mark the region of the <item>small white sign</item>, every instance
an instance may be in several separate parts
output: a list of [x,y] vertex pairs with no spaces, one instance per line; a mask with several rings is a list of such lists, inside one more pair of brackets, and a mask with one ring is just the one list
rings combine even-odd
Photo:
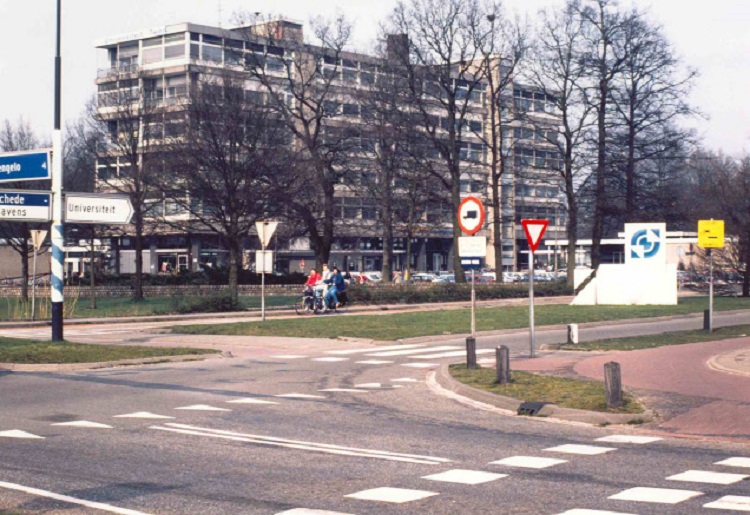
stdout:
[[468,237],[458,237],[458,248],[459,256],[463,258],[485,258],[487,250],[487,237],[472,236]]
[[625,265],[651,266],[664,266],[666,263],[666,223],[630,223],[625,225]]
[[271,239],[277,227],[279,222],[275,221],[256,221],[256,230],[261,243],[262,248],[266,248],[270,242]]
[[65,198],[65,221],[79,223],[126,224],[130,223],[133,213],[133,208],[128,196],[98,194],[66,193]]
[[256,273],[273,273],[273,251],[262,251],[256,251]]
[[46,238],[48,231],[44,230],[31,230],[30,232],[31,238],[34,248],[37,252],[40,250],[43,243]]

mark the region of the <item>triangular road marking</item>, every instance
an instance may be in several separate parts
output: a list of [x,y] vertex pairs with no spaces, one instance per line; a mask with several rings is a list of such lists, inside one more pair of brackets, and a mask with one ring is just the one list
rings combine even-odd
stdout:
[[270,405],[278,404],[280,403],[261,399],[253,398],[241,398],[243,399],[238,399],[227,401],[228,403],[247,404],[259,404]]
[[162,415],[155,414],[148,412],[137,412],[133,413],[113,416],[113,418],[130,418],[151,419],[174,419],[175,417],[166,416]]
[[175,408],[177,410],[186,410],[207,411],[232,411],[229,409],[215,407],[207,405],[197,404],[199,405],[194,405]]
[[66,426],[70,427],[91,428],[113,428],[111,426],[104,424],[83,420],[78,421],[67,422],[59,423],[55,423],[51,425],[56,426]]
[[14,438],[37,439],[45,439],[43,437],[36,435],[20,430],[8,430],[6,431],[0,431],[0,437]]

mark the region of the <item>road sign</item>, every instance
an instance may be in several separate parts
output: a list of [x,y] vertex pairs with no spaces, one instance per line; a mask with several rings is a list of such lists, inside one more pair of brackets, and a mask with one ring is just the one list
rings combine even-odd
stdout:
[[35,221],[40,221],[47,222],[51,220],[51,192],[6,191],[0,191],[0,220]]
[[259,250],[261,251],[256,251],[256,273],[266,274],[269,273],[273,273],[273,251]]
[[262,248],[265,249],[268,245],[277,227],[279,222],[275,221],[256,221],[256,230],[261,243]]
[[467,270],[480,270],[483,264],[483,258],[469,258],[461,257],[460,260],[462,269]]
[[46,238],[48,231],[44,230],[31,230],[30,233],[32,241],[34,248],[37,252],[40,250],[43,243]]
[[698,246],[705,249],[716,248],[724,248],[724,220],[699,220],[698,225]]
[[485,237],[474,236],[470,237],[458,237],[458,246],[459,256],[462,258],[486,258],[487,238]]
[[463,199],[459,206],[457,215],[459,226],[465,234],[473,235],[483,227],[485,219],[485,211],[483,203],[478,198],[469,196]]
[[50,150],[34,150],[33,151],[0,153],[0,182],[39,180],[50,179]]
[[133,207],[128,196],[119,195],[76,193],[66,193],[64,210],[65,222],[76,223],[129,224],[133,214]]
[[549,220],[528,219],[526,220],[521,220],[528,242],[532,252],[536,251],[549,224]]

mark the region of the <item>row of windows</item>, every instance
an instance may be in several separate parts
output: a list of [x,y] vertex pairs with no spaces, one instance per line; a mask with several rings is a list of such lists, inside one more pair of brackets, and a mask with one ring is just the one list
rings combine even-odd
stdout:
[[517,127],[513,128],[514,139],[519,140],[525,139],[546,142],[554,142],[557,137],[557,132],[553,130],[547,130],[536,128],[537,129],[526,127]]
[[560,153],[555,151],[549,151],[525,147],[516,146],[514,150],[514,165],[519,168],[528,167],[532,167],[542,169],[547,169],[558,170],[562,169],[563,162]]
[[516,208],[515,219],[516,223],[520,223],[522,219],[545,219],[550,220],[550,225],[555,226],[561,226],[565,224],[566,217],[564,211],[561,207],[553,207],[537,206],[521,205]]
[[557,110],[556,99],[553,97],[542,92],[535,92],[514,88],[514,106],[518,111],[528,112],[547,113],[554,114]]
[[559,186],[538,186],[523,184],[515,184],[515,193],[517,197],[526,197],[549,198],[557,198],[560,192]]

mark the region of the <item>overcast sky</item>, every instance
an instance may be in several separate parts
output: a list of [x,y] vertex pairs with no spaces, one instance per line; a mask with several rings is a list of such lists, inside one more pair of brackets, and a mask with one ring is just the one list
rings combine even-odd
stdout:
[[[395,0],[276,0],[272,2],[248,0],[63,0],[63,118],[70,121],[80,115],[88,98],[93,94],[97,67],[104,63],[94,47],[95,40],[182,21],[217,26],[221,15],[223,27],[229,27],[234,14],[241,10],[266,14],[280,14],[303,22],[316,15],[331,16],[344,12],[355,25],[355,44],[358,50],[366,50],[377,33],[378,22],[384,18],[395,4]],[[750,87],[750,0],[715,0],[709,3],[686,0],[632,0],[636,6],[648,9],[654,19],[663,25],[678,54],[701,73],[691,100],[709,119],[695,121],[706,147],[732,154],[750,152],[750,102],[746,101]],[[53,123],[53,84],[55,0],[0,0],[3,42],[0,46],[0,120],[24,118],[31,122],[41,135],[48,135]],[[504,0],[508,10],[531,17],[542,7],[560,4],[562,0]],[[625,0],[621,5],[628,6],[630,0]],[[272,4],[274,12],[267,11]]]

